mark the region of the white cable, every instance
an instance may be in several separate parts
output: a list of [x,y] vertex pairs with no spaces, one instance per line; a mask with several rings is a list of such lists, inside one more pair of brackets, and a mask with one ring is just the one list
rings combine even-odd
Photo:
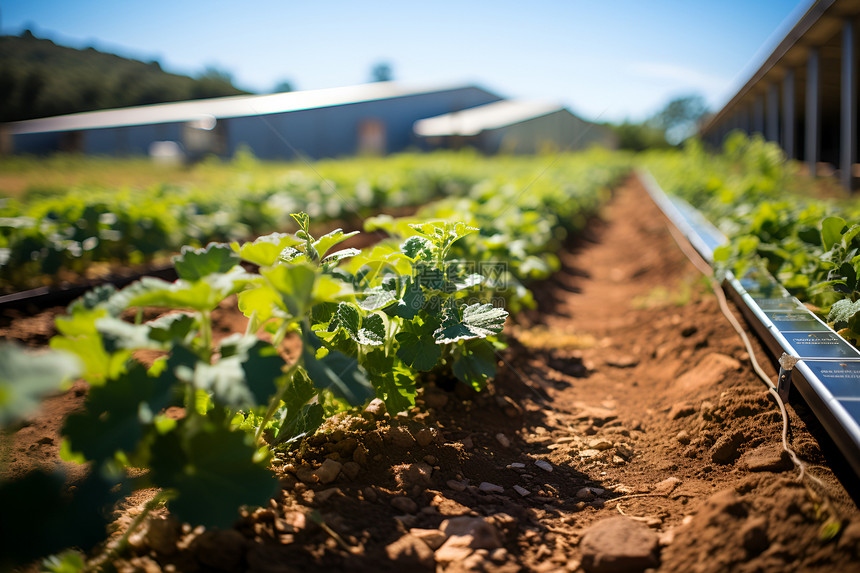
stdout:
[[783,419],[782,438],[783,449],[787,452],[793,463],[798,469],[798,481],[802,481],[805,476],[823,488],[825,484],[819,479],[806,471],[806,465],[797,455],[789,445],[787,436],[788,428],[788,415],[784,402],[777,391],[777,387],[773,384],[756,359],[754,350],[750,340],[745,331],[730,310],[723,290],[714,277],[713,269],[691,247],[685,238],[670,224],[666,225],[673,239],[686,257],[702,274],[709,278],[712,289],[718,300],[722,312],[741,338],[745,346],[754,370],[768,388],[769,393],[775,398]]

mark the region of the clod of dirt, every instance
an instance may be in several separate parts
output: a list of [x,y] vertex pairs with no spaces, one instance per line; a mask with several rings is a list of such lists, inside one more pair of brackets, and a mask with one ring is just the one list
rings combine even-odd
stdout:
[[689,416],[695,413],[695,409],[694,406],[688,403],[679,403],[672,406],[669,412],[669,418],[673,420]]
[[417,568],[422,571],[431,571],[435,570],[436,561],[433,550],[422,540],[412,535],[406,534],[396,541],[388,545],[385,550],[388,556],[392,561],[405,568]]
[[737,360],[729,356],[718,353],[712,353],[707,355],[692,369],[683,374],[676,382],[676,386],[680,389],[687,391],[714,386],[723,380],[728,373],[739,369],[741,365]]
[[643,524],[622,516],[600,520],[585,530],[580,544],[583,568],[590,573],[605,573],[638,572],[658,565],[658,535]]
[[738,449],[745,440],[745,436],[743,432],[739,431],[735,431],[720,437],[711,449],[711,458],[714,463],[721,464],[728,464],[733,462],[739,455]]
[[763,471],[781,472],[791,469],[793,465],[787,453],[778,445],[771,445],[765,444],[745,453],[740,460],[742,466],[748,470],[756,472]]

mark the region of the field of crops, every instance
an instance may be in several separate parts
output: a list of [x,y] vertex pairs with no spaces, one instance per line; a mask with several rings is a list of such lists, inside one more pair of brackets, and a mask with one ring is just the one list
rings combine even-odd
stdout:
[[[636,551],[630,539],[648,539],[633,569],[688,570],[700,546],[727,547],[726,571],[743,562],[787,564],[815,550],[820,571],[853,563],[856,556],[845,542],[860,522],[855,506],[801,423],[793,446],[819,467],[829,489],[811,502],[803,485],[789,481],[784,457],[756,466],[755,454],[776,444],[779,420],[738,357],[742,352],[682,254],[672,247],[661,217],[630,173],[634,164],[648,167],[663,187],[697,205],[733,239],[719,254],[723,267],[741,271],[757,255],[795,293],[852,336],[860,266],[857,212],[851,203],[785,197],[783,189],[807,185],[772,147],[755,140],[733,139],[717,158],[694,143],[679,151],[632,156],[598,150],[572,155],[488,158],[468,152],[355,159],[294,165],[263,164],[246,155],[228,164],[211,161],[189,169],[164,168],[172,181],[126,184],[121,172],[135,173],[139,165],[20,160],[0,174],[10,184],[0,207],[0,285],[7,293],[172,260],[177,281],[146,277],[120,290],[106,283],[63,309],[2,315],[0,334],[39,349],[0,344],[2,452],[0,570],[41,561],[47,570],[341,570],[575,570],[598,571],[603,550],[588,546],[589,533],[628,502],[642,516],[624,521],[620,551]],[[52,163],[75,175],[72,183],[20,184]]]
[[858,281],[860,266],[860,202],[841,193],[829,192],[827,197],[808,180],[797,176],[797,166],[786,161],[778,147],[759,138],[749,139],[739,133],[726,140],[724,152],[717,161],[697,143],[690,143],[682,154],[652,156],[644,161],[665,190],[683,198],[699,209],[730,238],[730,243],[715,252],[715,258],[723,270],[731,270],[738,276],[755,267],[766,269],[784,285],[790,293],[809,305],[842,335],[856,345],[860,335],[860,285]]

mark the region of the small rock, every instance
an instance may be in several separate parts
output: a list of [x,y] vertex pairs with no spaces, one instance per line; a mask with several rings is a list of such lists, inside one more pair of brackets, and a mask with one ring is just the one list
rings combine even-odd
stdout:
[[622,355],[618,356],[612,357],[606,360],[606,364],[613,367],[620,368],[631,368],[637,366],[639,363],[639,359],[632,355]]
[[768,538],[767,528],[768,522],[764,516],[750,518],[745,522],[740,531],[743,544],[749,555],[754,556],[760,554],[769,546],[770,542]]
[[634,450],[627,444],[622,442],[615,444],[615,449],[617,454],[626,460],[632,458],[634,454]]
[[776,472],[785,471],[791,469],[793,465],[787,453],[779,445],[762,445],[744,454],[741,458],[741,464],[747,469],[754,472],[763,471],[771,471]]
[[523,469],[527,466],[523,463],[519,462],[514,462],[506,466],[506,469]]
[[403,512],[412,514],[418,512],[418,506],[416,502],[410,498],[403,496],[398,496],[391,499],[390,504],[396,509]]
[[400,426],[394,426],[389,428],[386,437],[396,446],[404,448],[409,448],[415,445],[416,441],[407,428]]
[[178,550],[176,546],[181,534],[181,523],[173,517],[166,518],[150,518],[148,522],[146,531],[143,536],[143,538],[147,546],[160,554],[170,556]]
[[340,463],[331,459],[326,459],[318,469],[314,471],[320,483],[325,484],[333,482],[337,477],[341,471],[343,464]]
[[524,497],[529,496],[531,492],[528,490],[518,485],[514,485],[513,488],[520,496]]
[[704,420],[709,420],[713,418],[713,414],[715,407],[713,403],[706,400],[701,403],[700,408],[700,414]]
[[507,396],[498,395],[495,397],[497,403],[503,410],[507,417],[514,418],[522,415],[522,407],[511,398]]
[[432,466],[436,464],[437,464],[438,460],[435,456],[431,455],[425,455],[423,459],[426,463]]
[[585,487],[578,490],[575,496],[577,500],[587,501],[591,501],[596,497],[594,493],[590,487]]
[[425,447],[431,444],[435,439],[435,433],[429,428],[421,428],[415,435],[415,439],[419,446]]
[[390,560],[402,567],[406,567],[410,568],[417,567],[423,570],[431,571],[435,571],[435,557],[433,551],[425,542],[413,535],[407,534],[396,541],[386,546],[386,552]]
[[665,479],[656,484],[653,489],[651,493],[661,495],[667,495],[671,494],[678,485],[680,485],[681,481],[679,478],[673,476]]
[[613,443],[607,440],[600,438],[596,438],[589,441],[588,445],[590,449],[594,449],[600,451],[604,451],[609,449],[613,447]]
[[315,501],[320,503],[324,503],[331,498],[335,496],[342,495],[342,491],[336,487],[334,487],[319,491],[315,493]]
[[683,445],[688,445],[691,440],[689,433],[685,430],[681,430],[676,434],[675,439]]
[[364,497],[367,501],[373,502],[377,500],[378,496],[374,488],[369,486],[362,489],[362,493]]
[[416,486],[426,487],[432,484],[432,476],[433,468],[425,462],[416,462],[418,463],[400,465],[393,468],[398,485],[402,488],[406,488]]
[[435,558],[437,562],[442,564],[451,563],[461,563],[473,553],[473,549],[469,547],[467,539],[460,539],[456,537],[450,538],[435,552]]
[[428,529],[412,528],[410,530],[410,534],[426,543],[430,549],[435,550],[439,548],[447,539],[446,535],[438,529]]
[[361,466],[357,463],[353,461],[350,461],[343,464],[342,471],[343,473],[348,479],[353,480],[357,477],[361,470]]
[[656,567],[659,563],[657,556],[658,544],[658,535],[641,523],[622,516],[618,516],[600,520],[585,530],[579,545],[582,556],[582,567],[589,573],[639,572],[649,568]]
[[372,419],[379,420],[383,419],[386,413],[386,408],[384,402],[378,398],[374,398],[363,411]]
[[593,449],[584,449],[579,452],[580,458],[584,459],[591,458],[597,456],[601,453],[599,450]]
[[478,488],[480,491],[488,493],[504,493],[504,488],[498,485],[487,482],[481,482]]
[[367,464],[367,456],[368,454],[366,448],[362,445],[358,445],[354,451],[352,457],[353,461],[357,463],[362,466]]
[[313,484],[318,482],[319,478],[317,474],[314,469],[310,466],[302,466],[296,470],[296,477],[301,481],[308,484]]
[[736,431],[729,434],[725,434],[719,438],[710,451],[712,462],[720,464],[728,464],[733,462],[739,455],[738,449],[745,440],[744,432]]
[[473,448],[474,446],[473,442],[471,438],[472,437],[466,437],[459,441],[464,447],[465,449],[469,450]]
[[677,403],[672,406],[669,412],[669,418],[673,420],[689,416],[695,413],[695,408],[691,404],[687,403]]
[[501,433],[497,433],[495,436],[496,439],[502,447],[506,448],[510,447],[511,443],[510,441],[505,434]]
[[458,492],[462,492],[466,490],[467,484],[461,481],[453,480],[449,480],[445,483],[448,488]]
[[[447,545],[453,537],[470,538],[465,540],[461,539],[459,543],[465,542],[466,546],[476,549],[486,549],[491,550],[503,546],[503,538],[498,528],[489,520],[479,517],[462,516],[444,520],[439,528],[448,538]],[[454,545],[459,544],[455,541]]]
[[547,472],[552,472],[553,468],[551,464],[543,460],[536,460],[535,465],[541,469]]

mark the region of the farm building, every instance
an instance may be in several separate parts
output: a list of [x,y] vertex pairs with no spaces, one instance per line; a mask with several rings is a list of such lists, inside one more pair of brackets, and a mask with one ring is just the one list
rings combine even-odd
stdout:
[[415,125],[415,134],[422,138],[427,146],[453,148],[469,146],[487,153],[499,152],[525,154],[555,149],[573,150],[586,148],[595,145],[613,148],[617,146],[614,135],[607,128],[582,120],[558,104],[543,102],[502,100],[417,121]]
[[193,157],[210,153],[231,157],[241,146],[246,146],[258,157],[265,159],[289,159],[299,155],[313,159],[366,153],[381,154],[402,151],[416,142],[411,128],[416,120],[498,101],[499,96],[475,86],[408,88],[391,81],[347,87],[253,96],[235,96],[80,113],[11,123],[2,126],[5,151],[29,153],[64,151],[111,155],[147,154],[153,149],[164,149],[166,141]]
[[798,20],[739,91],[701,129],[703,139],[717,146],[728,133],[734,130],[761,134],[771,141],[778,142],[789,157],[804,161],[813,175],[822,170],[837,170],[845,188],[853,188],[857,157],[858,91],[858,53],[857,26],[860,4],[857,0],[816,0]]

